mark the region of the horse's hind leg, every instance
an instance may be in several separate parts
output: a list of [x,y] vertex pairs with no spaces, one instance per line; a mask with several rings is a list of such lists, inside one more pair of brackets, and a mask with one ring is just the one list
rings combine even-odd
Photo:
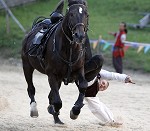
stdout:
[[38,113],[37,106],[34,96],[35,96],[35,87],[34,87],[32,78],[34,69],[27,60],[25,60],[27,61],[23,60],[23,69],[26,81],[28,85],[27,91],[29,96],[31,100],[30,105],[31,109],[30,112],[30,116],[36,118],[34,117],[38,117]]
[[49,104],[48,109],[47,107],[49,113],[53,115],[55,124],[64,124],[63,121],[62,123],[58,116],[59,115],[59,111],[62,107],[62,102],[59,94],[59,90],[61,85],[61,82],[57,82],[54,76],[53,77],[49,77],[49,83],[51,87],[51,90],[49,96],[48,95],[49,100]]

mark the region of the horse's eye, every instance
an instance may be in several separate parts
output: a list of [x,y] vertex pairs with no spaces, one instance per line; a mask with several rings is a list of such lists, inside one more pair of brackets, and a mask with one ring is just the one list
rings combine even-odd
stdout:
[[89,15],[86,11],[85,13],[85,14],[88,19]]

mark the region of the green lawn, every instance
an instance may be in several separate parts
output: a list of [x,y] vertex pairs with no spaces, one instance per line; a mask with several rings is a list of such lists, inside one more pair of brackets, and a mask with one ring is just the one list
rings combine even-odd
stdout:
[[[110,31],[117,31],[118,29],[118,24],[122,21],[128,22],[131,23],[137,23],[139,19],[143,17],[143,16],[138,14],[138,13],[145,12],[150,12],[150,0],[123,0],[125,1],[117,0],[88,0],[89,9],[90,15],[90,28],[89,35],[91,39],[96,39],[101,35],[103,39],[108,40],[113,40],[113,37],[108,35],[109,30]],[[10,57],[19,57],[19,55],[21,47],[21,42],[24,36],[22,32],[16,25],[12,19],[10,19],[11,28],[11,32],[8,36],[6,33],[5,15],[4,11],[0,11],[0,51],[1,51],[0,55]],[[12,8],[12,11],[26,29],[29,30],[31,26],[34,19],[38,16],[44,16],[49,17],[50,12],[54,9],[59,0],[38,0],[38,2],[37,2],[23,6]],[[138,54],[136,53],[137,49],[129,49],[126,53],[125,62],[124,60],[125,66],[125,67],[130,68],[136,69],[141,69],[145,71],[150,72],[150,50],[146,55],[142,52]],[[134,41],[146,43],[150,43],[150,29],[136,30],[132,30],[130,29],[127,37],[128,41]],[[108,50],[105,52],[103,52],[106,59],[105,61],[107,64],[111,64],[111,52],[112,51]]]

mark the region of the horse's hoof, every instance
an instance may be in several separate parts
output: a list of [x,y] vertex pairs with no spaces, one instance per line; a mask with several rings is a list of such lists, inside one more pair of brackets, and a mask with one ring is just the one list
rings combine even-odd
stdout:
[[32,111],[31,110],[30,115],[32,118],[37,118],[39,116],[38,111]]
[[70,113],[70,117],[72,120],[76,120],[78,117],[78,115],[74,115],[73,110],[71,110]]
[[30,106],[31,106],[30,115],[31,117],[36,118],[39,116],[37,108],[37,106],[36,102],[32,102]]
[[60,120],[58,115],[60,114],[58,113],[56,113],[53,115],[55,124],[63,125],[64,123]]
[[54,124],[58,124],[63,125],[65,124],[61,121],[59,120],[54,122],[56,123]]

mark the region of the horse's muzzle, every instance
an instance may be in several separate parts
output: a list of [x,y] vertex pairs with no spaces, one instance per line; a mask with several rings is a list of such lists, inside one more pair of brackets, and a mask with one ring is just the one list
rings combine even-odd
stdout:
[[73,34],[74,41],[78,44],[80,44],[84,43],[85,37],[85,33],[77,33]]

